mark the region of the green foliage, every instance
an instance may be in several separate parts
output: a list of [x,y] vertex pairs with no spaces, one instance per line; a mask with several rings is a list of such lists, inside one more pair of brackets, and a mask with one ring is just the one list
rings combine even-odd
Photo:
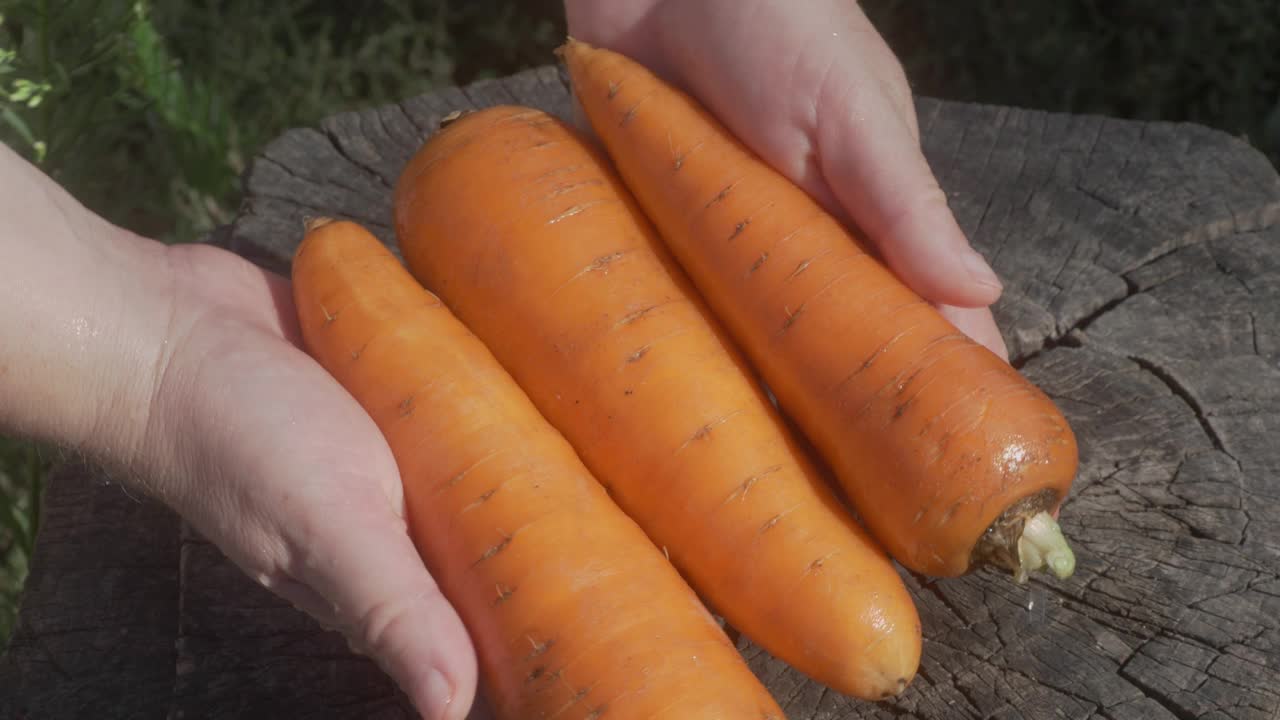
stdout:
[[345,3],[299,0],[265,3],[248,0],[132,0],[9,0],[0,33],[0,140],[20,149],[94,211],[139,233],[170,241],[190,240],[230,219],[238,202],[238,179],[247,159],[264,143],[290,126],[310,124],[338,110],[391,101],[436,87],[545,62],[563,31],[556,3],[497,0],[388,0],[378,3]]
[[[41,101],[36,105],[16,103],[11,92],[1,107],[8,124],[0,128],[0,139],[27,151],[27,155],[86,204],[119,223],[145,231],[161,229],[148,220],[148,213],[162,212],[176,194],[197,192],[208,185],[199,181],[199,165],[208,166],[208,154],[196,161],[185,151],[193,124],[180,121],[197,117],[200,89],[186,90],[146,13],[146,5],[118,0],[18,0],[9,4],[0,36],[0,44],[11,58],[11,73],[42,88]],[[174,160],[142,173],[138,171],[139,152],[147,143],[162,142],[175,148]],[[206,142],[224,128],[206,121],[203,134],[195,137]],[[191,175],[174,172],[183,160],[187,160]],[[170,131],[168,122],[178,122]]]
[[27,562],[33,552],[40,509],[39,505],[48,463],[39,449],[31,444],[0,438],[0,650],[4,647],[11,632],[18,608],[18,597],[27,573]]

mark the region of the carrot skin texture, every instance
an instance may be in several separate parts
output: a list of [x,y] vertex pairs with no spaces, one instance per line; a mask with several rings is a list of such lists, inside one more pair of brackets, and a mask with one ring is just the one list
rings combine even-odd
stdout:
[[359,401],[384,433],[402,474],[408,528],[427,565],[461,615],[476,646],[487,690],[500,720],[701,717],[731,719],[784,717],[702,604],[641,530],[615,506],[563,438],[547,423],[483,345],[366,230],[350,222],[330,222],[311,229],[294,256],[294,295],[306,349]]
[[468,114],[435,134],[408,163],[395,190],[396,231],[407,265],[487,344],[553,425],[559,428],[623,509],[641,525],[697,589],[732,625],[790,665],[844,694],[875,700],[899,693],[915,675],[921,651],[920,622],[912,600],[890,560],[842,506],[794,440],[740,356],[666,250],[603,154],[575,131],[543,112],[519,107],[499,107]]
[[743,146],[698,103],[622,55],[571,40],[560,49],[584,112],[626,182],[678,260],[790,414],[830,464],[872,534],[905,566],[929,576],[958,576],[971,570],[975,547],[1002,513],[1025,497],[1041,497],[1046,510],[1057,509],[1069,491],[1077,466],[1077,446],[1069,425],[1051,401],[1012,367],[959,332],[864,249],[857,238],[800,189]]

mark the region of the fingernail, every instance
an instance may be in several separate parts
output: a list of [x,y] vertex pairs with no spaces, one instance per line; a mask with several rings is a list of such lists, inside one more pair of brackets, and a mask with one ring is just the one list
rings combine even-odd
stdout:
[[962,262],[974,282],[999,290],[1003,290],[1003,284],[981,254],[971,248],[962,252]]
[[417,704],[427,720],[441,720],[445,718],[453,699],[454,687],[439,670],[433,668],[428,671],[425,686],[419,693]]

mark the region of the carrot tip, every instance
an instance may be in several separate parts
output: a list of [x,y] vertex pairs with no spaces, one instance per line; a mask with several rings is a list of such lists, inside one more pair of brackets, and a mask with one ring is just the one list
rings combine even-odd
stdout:
[[333,218],[322,216],[317,217],[308,217],[304,218],[304,226],[306,232],[312,232],[326,225],[330,224],[335,221]]
[[905,690],[909,683],[907,679],[901,677],[896,680],[894,688],[886,692],[882,697],[883,700],[891,699],[900,696]]
[[564,42],[553,50],[553,53],[557,58],[564,59],[569,47],[573,45],[580,44],[572,35],[566,35]]

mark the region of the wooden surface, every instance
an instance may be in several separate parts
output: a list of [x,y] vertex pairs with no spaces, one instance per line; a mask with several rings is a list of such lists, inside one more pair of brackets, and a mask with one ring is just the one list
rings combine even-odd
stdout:
[[[1017,363],[1058,401],[1078,432],[1082,453],[1081,476],[1061,517],[1080,557],[1077,574],[1066,583],[1038,579],[1023,588],[989,572],[930,584],[907,577],[921,610],[926,638],[921,674],[903,697],[884,705],[850,701],[801,678],[742,639],[739,646],[794,720],[865,718],[1280,718],[1280,423],[1280,179],[1263,157],[1232,137],[1195,126],[1140,123],[920,100],[918,105],[927,153],[964,228],[1007,282],[997,314]],[[54,480],[17,636],[0,666],[0,718],[408,718],[407,706],[372,665],[347,653],[344,643],[254,585],[162,508],[133,499],[89,470],[69,467]],[[515,101],[569,115],[569,97],[558,70],[546,69],[326,120],[319,129],[291,130],[266,149],[247,175],[248,200],[223,242],[260,262],[280,269],[301,233],[301,217],[323,213],[357,219],[391,242],[389,190],[408,155],[446,112]]]

